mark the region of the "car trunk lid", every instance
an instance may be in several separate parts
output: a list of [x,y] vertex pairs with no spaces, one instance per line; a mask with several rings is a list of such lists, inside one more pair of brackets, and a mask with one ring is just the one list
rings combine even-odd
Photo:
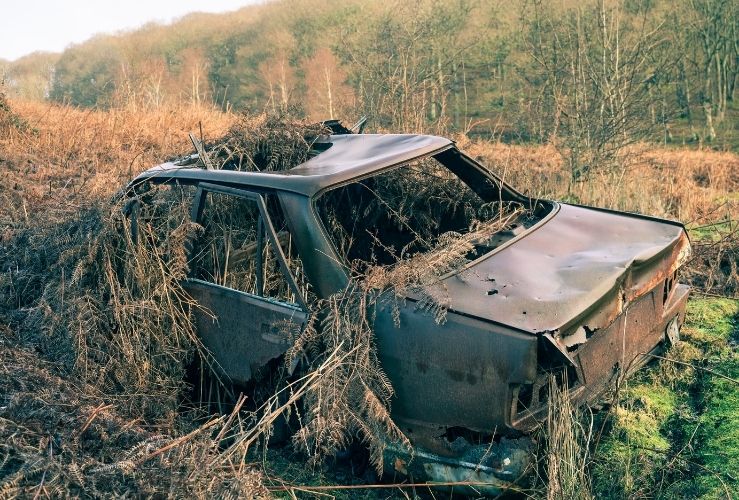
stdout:
[[444,279],[441,284],[448,296],[449,309],[532,333],[560,332],[577,326],[585,316],[593,327],[607,326],[631,302],[673,274],[689,255],[690,247],[684,227],[678,223],[637,215],[565,204],[557,205],[550,216],[503,246],[473,262],[462,271]]

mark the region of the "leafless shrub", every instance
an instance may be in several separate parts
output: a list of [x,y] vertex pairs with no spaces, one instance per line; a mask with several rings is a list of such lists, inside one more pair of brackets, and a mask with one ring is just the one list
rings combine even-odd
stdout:
[[588,6],[562,7],[534,1],[525,15],[526,43],[535,68],[528,77],[530,81],[539,81],[543,84],[536,104],[540,121],[547,124],[546,136],[562,156],[570,175],[568,195],[574,186],[597,171],[615,173],[614,180],[623,175],[624,170],[635,163],[634,145],[651,137],[655,125],[646,112],[653,100],[653,88],[661,77],[668,60],[659,49],[667,44],[659,26],[646,14],[627,19],[619,8],[603,2]]
[[0,136],[5,136],[17,131],[26,131],[29,127],[26,121],[12,110],[3,90],[2,82],[0,84]]
[[693,255],[685,270],[686,276],[696,288],[709,294],[715,294],[736,297],[739,293],[739,226],[736,221],[729,221],[721,223],[711,224],[715,229],[712,237],[693,242]]

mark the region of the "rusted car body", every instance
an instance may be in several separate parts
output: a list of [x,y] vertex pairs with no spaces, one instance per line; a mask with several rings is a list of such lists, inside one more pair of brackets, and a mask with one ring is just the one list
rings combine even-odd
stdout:
[[[485,200],[505,200],[535,206],[539,214],[534,223],[501,238],[461,269],[443,277],[439,284],[450,298],[444,323],[415,307],[418,297],[408,296],[399,311],[379,310],[374,325],[379,358],[397,393],[392,405],[392,417],[416,447],[415,461],[389,447],[389,463],[402,473],[410,469],[435,481],[481,481],[504,486],[523,471],[526,448],[512,439],[532,430],[545,415],[549,376],[555,372],[576,403],[594,402],[614,382],[649,359],[649,353],[676,338],[683,320],[689,287],[676,283],[676,272],[691,250],[683,225],[646,216],[530,198],[516,191],[444,138],[420,135],[367,135],[337,134],[320,139],[331,146],[301,165],[285,172],[247,172],[207,169],[185,163],[168,163],[149,169],[132,182],[132,187],[145,182],[196,185],[192,211],[194,221],[200,217],[209,192],[245,197],[258,204],[264,231],[260,245],[269,240],[279,250],[277,260],[295,299],[291,304],[195,279],[188,281],[189,292],[219,318],[198,317],[199,332],[229,377],[245,383],[259,367],[282,355],[288,347],[284,324],[294,332],[303,327],[309,313],[279,244],[280,233],[271,223],[265,197],[277,198],[313,294],[325,298],[346,286],[350,276],[317,211],[315,201],[335,187],[393,169],[401,169],[415,159],[433,157]],[[484,440],[502,435],[492,450]]]

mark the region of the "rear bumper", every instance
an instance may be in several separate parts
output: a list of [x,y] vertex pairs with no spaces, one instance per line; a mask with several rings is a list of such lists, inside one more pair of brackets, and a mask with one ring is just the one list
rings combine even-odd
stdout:
[[[677,284],[667,295],[664,291],[663,286],[659,285],[630,304],[614,320],[610,325],[597,331],[574,351],[568,353],[572,366],[568,367],[571,375],[568,376],[569,395],[574,405],[592,403],[602,397],[605,392],[616,386],[618,382],[652,359],[651,355],[669,341],[668,330],[681,327],[684,322],[689,289],[688,285]],[[537,379],[527,391],[528,400],[522,401],[518,394],[521,388],[515,388],[512,395],[511,427],[524,432],[533,429],[546,415],[546,402],[550,372],[540,371]]]
[[391,481],[408,480],[412,482],[423,481],[436,488],[450,491],[456,494],[478,497],[483,496],[497,496],[507,491],[515,491],[525,486],[525,480],[533,465],[531,460],[534,443],[528,436],[515,439],[503,439],[489,444],[472,445],[461,439],[454,443],[459,447],[458,457],[452,458],[436,454],[416,447],[412,453],[399,447],[389,444],[384,451],[384,478]]

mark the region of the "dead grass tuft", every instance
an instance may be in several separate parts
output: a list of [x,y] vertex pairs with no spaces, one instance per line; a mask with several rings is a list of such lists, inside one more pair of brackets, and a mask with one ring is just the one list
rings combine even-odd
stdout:
[[[506,227],[510,212],[488,223],[477,222],[467,234],[446,234],[426,252],[405,255],[391,266],[364,265],[346,290],[315,305],[312,321],[287,355],[287,365],[299,364],[301,371],[253,412],[227,414],[199,428],[178,413],[185,365],[199,352],[204,358],[189,315],[195,305],[178,284],[188,271],[184,247],[201,229],[190,222],[181,190],[156,189],[146,194],[136,236],[123,212],[124,202],[104,203],[133,175],[149,165],[191,149],[186,133],[206,125],[210,153],[222,168],[281,171],[310,157],[312,138],[326,131],[285,117],[237,117],[198,107],[139,112],[123,109],[104,112],[13,101],[13,110],[30,128],[13,126],[0,137],[0,162],[5,178],[0,187],[0,203],[9,208],[0,214],[0,324],[8,324],[0,332],[0,492],[6,496],[118,494],[188,496],[266,495],[259,474],[242,465],[250,447],[264,438],[281,415],[297,414],[301,426],[294,443],[317,460],[343,448],[356,436],[369,445],[374,465],[382,469],[382,448],[387,440],[410,444],[388,416],[393,390],[378,362],[371,326],[377,307],[394,307],[407,295],[421,297],[417,304],[443,322],[446,296],[437,279],[463,262],[476,239]],[[570,178],[552,148],[475,143],[464,145],[509,182],[536,197],[560,198],[569,192],[570,201],[681,219],[692,223],[697,256],[687,271],[692,282],[708,293],[737,294],[737,202],[739,159],[730,153],[653,150],[627,172],[589,179],[569,191]],[[591,429],[580,424],[565,394],[552,386],[546,450],[549,498],[591,497],[585,470]],[[705,235],[705,227],[715,228],[722,236]]]
[[141,220],[150,222],[142,225],[136,242],[120,202],[86,211],[76,220],[54,227],[43,225],[26,231],[0,252],[0,260],[7,272],[0,275],[0,287],[4,292],[4,309],[16,315],[17,333],[23,342],[35,345],[50,359],[59,360],[73,375],[86,383],[99,387],[108,398],[120,401],[132,417],[139,417],[148,422],[171,422],[183,384],[184,367],[195,351],[202,351],[189,314],[194,303],[181,288],[180,281],[186,277],[188,263],[184,247],[196,235],[198,228],[189,222],[189,215],[181,193],[174,190],[152,194],[159,201],[146,205],[149,212],[140,214]]
[[285,171],[302,163],[310,158],[312,142],[320,136],[330,133],[330,130],[318,124],[292,118],[288,115],[271,115],[263,114],[257,115],[243,114],[237,116],[235,122],[226,134],[207,149],[210,157],[214,159],[218,168],[243,171]]
[[206,433],[190,434],[180,439],[145,425],[121,412],[122,405],[105,403],[105,395],[94,386],[70,379],[65,369],[6,339],[0,339],[0,498],[65,497],[155,496],[204,498],[221,497],[269,498],[260,472],[250,467],[232,467],[224,474],[214,474],[222,464],[216,442]]
[[590,457],[590,449],[593,438],[593,416],[585,410],[580,410],[573,406],[567,389],[566,376],[561,387],[554,375],[549,378],[549,400],[546,427],[541,429],[541,449],[538,454],[538,461],[544,466],[539,482],[548,500],[582,499],[587,500],[593,498],[589,475]]

